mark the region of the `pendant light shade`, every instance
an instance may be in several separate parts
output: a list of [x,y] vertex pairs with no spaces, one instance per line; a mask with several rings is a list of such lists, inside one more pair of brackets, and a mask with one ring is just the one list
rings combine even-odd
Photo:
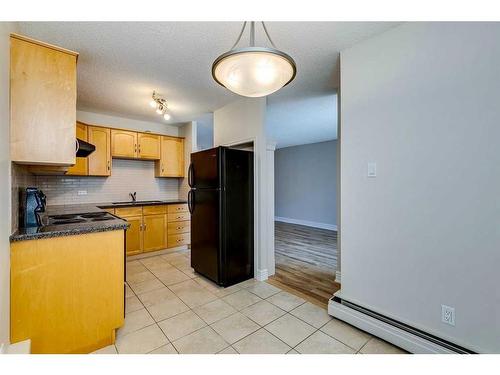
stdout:
[[262,23],[265,33],[271,44],[274,48],[254,46],[254,39],[255,33],[254,22],[251,22],[250,31],[250,46],[243,48],[234,48],[240,40],[246,26],[245,22],[238,38],[232,49],[218,57],[213,64],[212,69],[212,73],[214,80],[231,91],[237,94],[248,97],[260,97],[268,95],[280,89],[293,80],[296,74],[296,68],[294,60],[287,54],[275,48],[274,44],[270,38],[264,23]]

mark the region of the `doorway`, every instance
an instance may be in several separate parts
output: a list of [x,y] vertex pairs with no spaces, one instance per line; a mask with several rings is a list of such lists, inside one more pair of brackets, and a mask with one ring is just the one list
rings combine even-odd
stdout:
[[340,289],[340,285],[335,280],[338,259],[337,232],[337,152],[338,140],[295,146],[275,150],[275,275],[270,278],[270,282],[318,305],[325,306],[334,293]]

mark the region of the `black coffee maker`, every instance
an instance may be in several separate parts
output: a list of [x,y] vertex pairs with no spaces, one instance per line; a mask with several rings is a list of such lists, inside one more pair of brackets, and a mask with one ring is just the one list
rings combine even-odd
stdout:
[[19,226],[23,228],[32,227],[38,227],[42,225],[42,222],[39,214],[45,212],[46,202],[46,195],[42,191],[37,188],[33,187],[29,187],[20,191],[20,219]]

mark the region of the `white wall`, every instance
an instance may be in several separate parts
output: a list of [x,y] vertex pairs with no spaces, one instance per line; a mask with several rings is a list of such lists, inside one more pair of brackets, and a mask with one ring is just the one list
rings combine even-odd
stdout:
[[254,153],[255,162],[254,166],[255,182],[255,223],[254,227],[255,235],[255,277],[261,280],[274,273],[274,217],[274,156],[273,158],[275,144],[269,144],[266,135],[266,98],[241,98],[214,112],[214,146],[224,145],[228,146],[250,142],[254,143]]
[[214,144],[213,125],[213,113],[209,113],[199,118],[201,119],[196,120],[197,126],[196,134],[197,138],[197,150],[203,150],[212,148]]
[[10,55],[10,49],[9,34],[12,32],[17,32],[17,23],[0,22],[0,346],[4,343],[9,343],[10,311],[10,250],[9,237],[11,229],[11,198],[10,175],[10,136],[9,99]]
[[[500,199],[500,104],[500,23],[409,23],[393,29],[344,51],[341,55],[341,171],[342,297],[477,352],[500,352]],[[456,327],[441,323],[441,304],[455,307]],[[367,162],[377,162],[377,178],[367,178]]]
[[276,149],[275,156],[275,213],[277,220],[313,226],[335,230],[337,226],[337,140]]
[[97,125],[128,129],[139,131],[150,131],[154,133],[169,135],[174,136],[178,136],[179,127],[177,126],[159,123],[144,121],[121,117],[98,113],[78,110],[77,113],[77,120],[90,125]]
[[184,137],[184,160],[185,178],[179,179],[179,199],[187,200],[187,196],[190,189],[188,182],[188,170],[191,158],[191,153],[198,151],[197,140],[197,127],[198,125],[196,121],[192,121],[179,128],[179,136]]

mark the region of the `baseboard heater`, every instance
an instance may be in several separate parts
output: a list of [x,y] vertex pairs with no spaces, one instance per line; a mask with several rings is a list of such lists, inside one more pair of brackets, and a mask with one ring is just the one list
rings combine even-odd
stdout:
[[427,354],[431,353],[468,354],[474,354],[474,352],[430,334],[360,306],[343,299],[339,296],[335,296],[330,299],[328,307],[328,313],[333,316],[363,330],[387,341],[412,353]]

